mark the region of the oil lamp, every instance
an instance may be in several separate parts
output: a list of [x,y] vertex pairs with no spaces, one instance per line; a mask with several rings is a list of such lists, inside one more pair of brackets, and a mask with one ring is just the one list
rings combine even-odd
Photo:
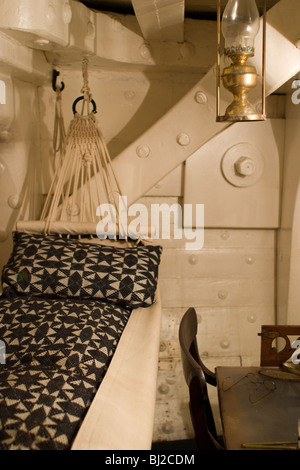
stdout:
[[[259,14],[255,0],[228,0],[222,16],[222,23],[220,20],[220,0],[218,0],[218,17],[217,21],[218,27],[217,87],[217,122],[230,121],[254,121],[266,119],[265,112],[265,32],[266,10],[266,0],[264,0],[263,25],[262,58],[262,114],[258,113],[252,104],[248,101],[248,93],[257,86],[257,74],[255,66],[248,63],[248,60],[255,55],[255,50],[254,43],[260,27],[260,21]],[[220,43],[221,31],[225,40],[224,55],[231,61],[230,65],[225,67],[222,74],[222,80],[224,88],[231,92],[234,98],[232,102],[227,108],[224,115],[220,117]]]

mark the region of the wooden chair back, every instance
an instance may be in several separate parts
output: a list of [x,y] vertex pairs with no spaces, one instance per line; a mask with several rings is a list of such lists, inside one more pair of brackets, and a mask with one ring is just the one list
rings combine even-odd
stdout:
[[[184,315],[180,323],[179,330],[179,338],[184,376],[189,389],[190,407],[190,413],[195,435],[196,446],[200,450],[222,450],[223,448],[217,440],[215,424],[207,390],[206,376],[201,364],[203,364],[199,356],[197,341],[196,337],[197,331],[197,316],[194,308],[190,308]],[[206,369],[209,379],[213,380],[210,371]]]
[[[300,340],[300,325],[262,325],[260,334],[261,338],[261,349],[260,366],[279,366],[291,358],[296,349],[292,347],[293,341],[289,337],[293,336]],[[283,339],[285,345],[280,347],[279,341]],[[278,346],[275,345],[277,341]]]

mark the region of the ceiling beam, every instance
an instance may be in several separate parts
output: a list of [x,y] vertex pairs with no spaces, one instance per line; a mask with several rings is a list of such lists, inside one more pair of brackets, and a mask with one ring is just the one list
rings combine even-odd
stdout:
[[184,22],[185,0],[131,0],[137,20],[139,24],[144,38],[148,41],[167,41],[184,42]]

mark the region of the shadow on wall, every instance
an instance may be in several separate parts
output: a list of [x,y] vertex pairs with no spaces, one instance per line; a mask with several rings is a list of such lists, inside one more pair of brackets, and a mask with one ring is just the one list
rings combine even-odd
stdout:
[[[130,81],[128,90],[124,94],[124,99],[128,102],[124,105],[131,106],[136,99],[141,102],[135,112],[125,124],[123,128],[118,132],[108,144],[109,151],[113,158],[124,150],[130,144],[136,140],[162,117],[199,81],[199,75],[195,74],[183,74],[151,72],[146,72],[143,74],[145,83],[144,87],[147,87],[147,91],[141,100],[141,96],[139,96],[139,91],[130,88]],[[156,137],[163,140],[163,134]],[[117,114],[118,109],[114,110]]]
[[[12,249],[12,233],[15,229],[16,223],[18,220],[26,218],[31,219],[37,218],[39,211],[37,207],[42,205],[37,203],[40,198],[37,186],[40,176],[40,172],[36,164],[34,156],[35,144],[29,150],[29,162],[24,180],[21,187],[17,187],[14,176],[5,166],[3,174],[1,186],[1,203],[7,206],[5,211],[6,219],[0,231],[0,272],[7,261]],[[0,167],[2,165],[0,160]]]
[[40,193],[40,149],[38,111],[38,100],[36,90],[33,86],[15,79],[14,84],[14,102],[15,116],[9,129],[10,139],[6,142],[0,142],[0,176],[1,192],[0,203],[1,219],[0,232],[1,236],[0,251],[0,270],[6,262],[12,249],[12,232],[15,228],[15,224],[18,219],[38,217],[41,206]]

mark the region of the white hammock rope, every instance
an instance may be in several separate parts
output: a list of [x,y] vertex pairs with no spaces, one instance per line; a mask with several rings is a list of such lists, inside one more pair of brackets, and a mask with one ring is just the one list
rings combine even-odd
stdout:
[[60,166],[64,154],[65,148],[66,134],[64,121],[62,109],[62,97],[61,90],[59,86],[57,86],[56,89],[55,117],[54,120],[53,144],[54,160],[54,164],[56,168],[57,155],[59,160],[58,165]]
[[[100,221],[100,215],[96,216],[97,208],[103,203],[113,205],[117,219],[115,221],[117,227],[122,223],[119,218],[119,196],[121,196],[121,190],[112,166],[111,159],[105,141],[94,111],[90,112],[90,107],[93,102],[88,83],[87,60],[83,60],[82,68],[84,85],[81,91],[84,95],[76,101],[83,100],[81,113],[75,112],[67,133],[64,138],[61,109],[59,105],[61,101],[57,103],[57,118],[55,130],[55,142],[58,142],[57,137],[60,133],[59,147],[64,153],[61,166],[57,166],[41,215],[40,220],[45,222],[44,232],[47,233],[53,222],[63,222],[96,223]],[[127,230],[122,228],[122,235],[127,236]],[[86,107],[87,114],[83,114]]]

